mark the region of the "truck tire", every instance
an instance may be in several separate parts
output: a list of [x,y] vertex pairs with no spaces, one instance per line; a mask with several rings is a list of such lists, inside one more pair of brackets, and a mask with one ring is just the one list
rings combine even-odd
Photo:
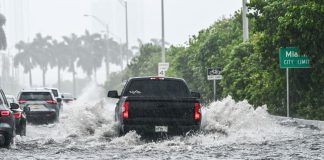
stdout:
[[121,126],[118,126],[118,136],[120,137],[125,135],[125,133],[122,129]]

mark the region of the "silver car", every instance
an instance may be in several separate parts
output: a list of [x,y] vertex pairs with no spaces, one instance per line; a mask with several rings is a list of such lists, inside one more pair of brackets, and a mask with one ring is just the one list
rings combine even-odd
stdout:
[[29,90],[22,90],[18,95],[18,101],[22,108],[26,107],[26,106],[30,108],[30,110],[27,114],[27,121],[29,122],[42,123],[54,122],[59,120],[60,109],[59,104],[55,98],[51,90],[45,89],[33,89]]

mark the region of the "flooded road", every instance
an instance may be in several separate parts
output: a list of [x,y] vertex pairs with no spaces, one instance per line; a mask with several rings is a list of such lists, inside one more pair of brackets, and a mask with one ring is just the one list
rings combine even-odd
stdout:
[[218,102],[213,103],[205,107],[203,111],[202,132],[197,134],[184,137],[179,136],[157,141],[144,140],[133,131],[121,137],[117,137],[113,116],[115,101],[107,99],[98,99],[105,91],[91,85],[80,99],[72,104],[65,106],[59,123],[44,125],[34,125],[28,124],[26,137],[17,136],[15,144],[10,149],[0,148],[1,155],[0,159],[100,159],[324,159],[324,132],[315,126],[303,124],[299,121],[283,118],[274,117],[268,114],[265,106],[255,109],[246,102],[234,102],[230,97]]

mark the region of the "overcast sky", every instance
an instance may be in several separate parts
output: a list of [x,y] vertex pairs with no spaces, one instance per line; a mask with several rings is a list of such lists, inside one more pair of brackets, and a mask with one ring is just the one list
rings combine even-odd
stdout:
[[[118,41],[125,42],[125,18],[124,9],[119,0],[0,0],[0,12],[5,14],[8,20],[5,30],[8,34],[9,43],[9,47],[13,48],[14,44],[19,40],[31,40],[37,32],[57,38],[74,33],[81,34],[87,29],[93,32],[103,32],[104,28],[101,24],[88,17],[84,17],[84,14],[91,14],[96,16],[108,25],[112,36]],[[196,34],[201,30],[208,27],[223,16],[228,17],[241,8],[242,4],[242,0],[164,0],[165,12],[165,37],[166,41],[172,44],[183,44],[190,38],[188,37]],[[161,0],[128,0],[129,32],[129,36],[130,46],[137,45],[137,38],[147,42],[152,38],[161,39]],[[48,78],[49,83],[55,83],[57,78]],[[34,78],[37,83],[41,84],[41,78],[38,79]],[[51,71],[50,70],[49,74],[57,75]]]
[[[92,19],[82,16],[85,14],[92,14],[100,18],[103,22],[108,24],[111,31],[117,39],[121,39],[125,42],[125,20],[124,9],[118,0],[29,0],[30,4],[29,8],[30,14],[30,32],[29,36],[33,36],[36,32],[41,32],[45,34],[54,35],[59,37],[74,32],[82,34],[86,28],[95,32],[103,31],[103,27]],[[200,30],[209,26],[215,21],[223,16],[228,16],[234,13],[234,11],[239,10],[242,4],[241,0],[164,0],[165,6],[165,36],[167,41],[171,43],[182,43],[188,40],[189,36],[196,34]],[[152,38],[161,38],[161,0],[128,0],[129,28],[129,37],[132,44],[136,44],[138,38],[148,42]]]

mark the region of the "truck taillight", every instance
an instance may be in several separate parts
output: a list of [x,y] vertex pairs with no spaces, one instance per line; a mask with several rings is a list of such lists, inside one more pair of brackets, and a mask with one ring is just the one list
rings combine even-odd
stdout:
[[20,112],[16,112],[15,114],[14,112],[14,116],[17,120],[18,119],[22,117],[22,113]]
[[164,78],[162,77],[152,77],[149,79],[154,80],[164,80]]
[[10,111],[0,111],[0,115],[3,117],[9,117],[10,115]]
[[128,103],[127,101],[123,103],[123,107],[122,114],[123,119],[128,119],[129,115],[129,101]]
[[201,119],[201,107],[200,103],[195,103],[195,107],[194,118],[195,121],[200,121]]

